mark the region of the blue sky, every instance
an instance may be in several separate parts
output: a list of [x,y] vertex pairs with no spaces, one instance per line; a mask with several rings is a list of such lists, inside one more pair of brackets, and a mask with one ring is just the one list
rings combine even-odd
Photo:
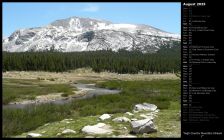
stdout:
[[3,3],[3,36],[8,36],[12,34],[15,30],[23,28],[40,27],[48,24],[58,19],[63,19],[68,18],[74,16],[94,18],[99,19],[103,19],[111,21],[115,23],[145,24],[170,32],[175,33],[180,33],[181,27],[181,10],[180,3],[118,3],[110,3],[105,3]]

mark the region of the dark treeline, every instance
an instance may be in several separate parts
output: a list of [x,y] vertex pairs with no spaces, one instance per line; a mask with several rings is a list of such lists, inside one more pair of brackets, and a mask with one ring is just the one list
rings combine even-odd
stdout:
[[101,51],[79,52],[68,52],[64,53],[60,52],[20,52],[15,53],[3,52],[3,71],[9,71],[13,70],[22,71],[43,71],[60,72],[77,69],[77,68],[90,67],[96,72],[106,71],[120,73],[137,73],[141,71],[145,73],[157,73],[176,72],[180,71],[180,47],[173,47],[172,49],[168,48],[164,48],[160,49],[157,53],[149,54],[151,53],[142,53],[138,51],[131,51],[119,50],[118,52],[108,51]]

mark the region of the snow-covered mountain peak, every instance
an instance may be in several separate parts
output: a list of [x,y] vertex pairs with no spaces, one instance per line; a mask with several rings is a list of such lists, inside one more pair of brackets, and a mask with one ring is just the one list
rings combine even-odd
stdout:
[[12,52],[31,51],[41,51],[53,49],[59,51],[67,52],[74,51],[90,51],[107,49],[111,49],[115,51],[122,49],[130,50],[137,49],[146,52],[154,52],[161,48],[160,46],[168,44],[173,41],[180,41],[180,35],[166,32],[148,25],[142,25],[123,23],[117,23],[115,24],[109,21],[87,18],[75,17],[71,17],[66,19],[57,20],[45,26],[41,27],[22,29],[18,30],[13,33],[8,37],[3,39],[3,50]]

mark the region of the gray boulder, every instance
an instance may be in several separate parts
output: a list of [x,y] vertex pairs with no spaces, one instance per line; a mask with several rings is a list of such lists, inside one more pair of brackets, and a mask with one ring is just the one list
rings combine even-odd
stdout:
[[131,123],[132,130],[131,132],[135,134],[139,134],[148,133],[155,132],[157,131],[153,123],[150,119],[145,119],[141,120],[133,121]]
[[144,104],[139,104],[135,105],[134,110],[135,111],[155,111],[157,108],[157,106],[153,104],[143,103]]

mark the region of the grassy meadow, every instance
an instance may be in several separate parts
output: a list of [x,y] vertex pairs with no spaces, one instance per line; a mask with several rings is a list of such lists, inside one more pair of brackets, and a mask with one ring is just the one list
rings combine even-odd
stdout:
[[[75,127],[74,129],[78,131],[77,135],[71,136],[74,137],[84,136],[80,132],[80,128],[86,125],[87,121],[93,123],[98,116],[106,113],[113,114],[116,116],[127,111],[131,112],[135,104],[146,102],[157,105],[160,110],[160,114],[155,121],[161,131],[151,135],[153,137],[162,137],[168,135],[174,136],[180,135],[180,119],[177,114],[180,110],[180,80],[159,80],[143,81],[145,80],[134,81],[112,80],[107,80],[102,82],[90,81],[96,83],[96,86],[111,89],[120,89],[122,93],[118,94],[99,96],[87,99],[73,101],[70,103],[62,105],[48,104],[44,104],[36,106],[31,106],[24,109],[3,109],[3,137],[10,137],[32,131],[47,130],[48,127],[58,127],[53,129],[58,129],[61,127],[59,121],[60,121],[66,118],[73,118],[75,125],[67,124],[67,127]],[[3,101],[7,102],[26,96],[32,97],[41,94],[46,94],[58,92],[71,92],[72,88],[67,84],[54,84],[42,85],[38,79],[29,81],[10,79],[3,79]],[[56,130],[53,132],[49,129],[45,136],[50,137],[56,137]],[[51,123],[51,125],[44,127],[45,123]],[[175,126],[175,129],[170,130],[171,126]],[[88,83],[88,80],[82,80],[82,82]],[[86,123],[82,122],[83,119],[87,119]],[[128,124],[125,124],[129,130],[130,127]],[[23,83],[28,86],[22,87]],[[19,88],[12,88],[13,86]],[[32,89],[32,92],[28,91]]]

